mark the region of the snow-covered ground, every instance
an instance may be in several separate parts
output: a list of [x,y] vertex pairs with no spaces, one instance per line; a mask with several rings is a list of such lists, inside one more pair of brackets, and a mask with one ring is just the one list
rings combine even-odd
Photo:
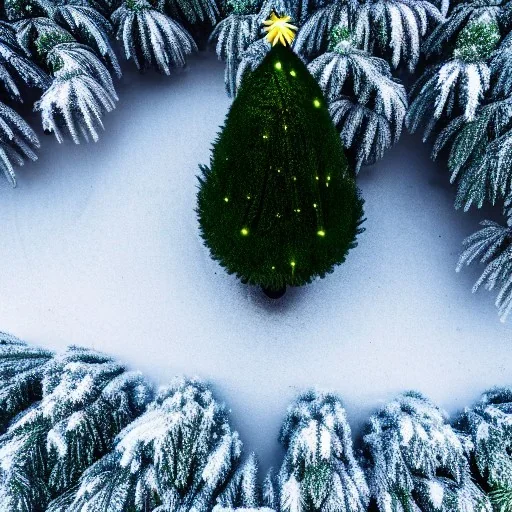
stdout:
[[188,70],[169,79],[150,72],[143,76],[128,70],[118,87],[120,102],[117,110],[106,117],[106,130],[98,144],[58,145],[53,138],[43,135],[39,160],[19,172],[19,187],[14,190],[1,181],[2,227],[0,294],[0,328],[31,342],[58,349],[73,343],[105,350],[164,384],[179,372],[213,380],[217,393],[232,409],[233,421],[248,449],[256,450],[265,467],[280,460],[277,436],[286,406],[298,391],[314,385],[340,392],[356,432],[372,410],[400,390],[418,388],[452,413],[476,399],[481,391],[494,384],[512,384],[512,322],[500,324],[489,292],[469,293],[479,268],[454,271],[463,238],[474,230],[488,212],[474,211],[466,215],[453,209],[454,196],[443,164],[433,164],[419,138],[408,136],[378,164],[362,171],[358,179],[366,201],[366,231],[344,265],[326,278],[301,289],[292,289],[277,303],[243,285],[211,261],[199,238],[194,210],[198,164],[208,162],[212,142],[230,103],[224,92],[222,66],[211,53],[193,56]]

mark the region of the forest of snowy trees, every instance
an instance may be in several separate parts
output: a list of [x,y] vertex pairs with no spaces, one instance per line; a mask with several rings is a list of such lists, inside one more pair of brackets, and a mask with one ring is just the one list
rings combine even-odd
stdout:
[[[153,69],[165,76],[186,65],[187,56],[208,43],[225,63],[225,92],[235,98],[244,77],[258,66],[271,49],[261,27],[272,11],[288,15],[299,28],[292,47],[318,82],[354,171],[378,161],[400,138],[402,131],[419,132],[432,149],[432,157],[446,160],[447,180],[454,184],[454,206],[464,211],[490,204],[504,213],[502,223],[483,219],[481,229],[464,240],[457,271],[474,262],[484,266],[474,287],[495,290],[500,319],[505,320],[512,307],[512,0],[211,0],[4,0],[0,6],[0,168],[14,187],[17,167],[37,158],[40,142],[34,128],[23,116],[28,104],[39,114],[43,130],[61,141],[97,141],[106,115],[123,102],[115,88],[122,71],[121,59],[132,61],[139,70]],[[283,450],[282,465],[261,475],[255,454],[246,453],[237,432],[232,429],[228,410],[216,400],[208,383],[181,378],[158,390],[145,376],[94,350],[73,346],[58,354],[0,334],[0,511],[34,512],[512,512],[512,388],[492,388],[452,419],[422,394],[407,391],[371,415],[360,438],[353,437],[340,396],[311,389],[300,394],[285,413],[279,440]]]
[[409,391],[400,395],[369,417],[361,439],[354,440],[341,399],[334,394],[311,390],[299,395],[286,412],[279,439],[285,454],[280,467],[260,476],[255,455],[245,453],[237,432],[232,430],[227,409],[215,399],[209,386],[197,380],[179,379],[157,390],[144,376],[93,350],[71,346],[64,353],[56,354],[27,344],[5,333],[0,336],[0,510],[23,512],[211,512],[324,512],[493,512],[512,511],[512,388],[497,388],[484,393],[478,401],[451,421],[443,411],[421,394]]

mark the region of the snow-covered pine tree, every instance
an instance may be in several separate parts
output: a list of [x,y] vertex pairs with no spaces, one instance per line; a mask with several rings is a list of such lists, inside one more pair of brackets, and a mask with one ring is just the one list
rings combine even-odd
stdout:
[[120,75],[119,64],[109,41],[111,27],[108,21],[97,11],[88,5],[87,0],[60,2],[56,0],[7,0],[4,7],[5,15],[15,29],[17,40],[30,59],[38,63],[53,79],[51,85],[44,93],[40,101],[36,103],[36,109],[41,111],[44,130],[54,132],[60,142],[63,137],[62,130],[68,131],[77,144],[81,137],[98,139],[97,127],[102,125],[101,116],[113,109],[117,98],[109,71],[105,66],[109,66],[115,74]]
[[228,14],[225,18],[220,21],[214,29],[210,37],[210,42],[216,42],[216,51],[218,58],[226,63],[224,78],[227,92],[230,96],[234,96],[239,85],[237,82],[237,75],[240,64],[244,54],[252,43],[258,39],[262,20],[260,15],[256,12],[256,6],[254,1],[250,0],[226,0],[224,8]]
[[433,512],[491,512],[491,506],[487,497],[472,479],[466,454],[467,446],[447,422],[445,415],[433,404],[419,393],[409,392],[398,397],[377,413],[371,417],[363,441],[367,475],[370,486],[372,500],[380,512],[407,512],[412,511]]
[[[40,64],[54,79],[35,107],[42,112],[43,127],[49,131],[54,131],[59,141],[63,140],[61,133],[62,127],[70,132],[74,141],[78,143],[80,134],[97,140],[96,124],[101,125],[101,117],[105,112],[113,109],[116,96],[109,72],[95,54],[92,47],[79,44],[71,32],[63,28],[56,20],[65,25],[89,44],[93,44],[116,71],[119,69],[116,58],[108,42],[107,21],[92,9],[58,6],[49,0],[38,3],[25,1],[17,2],[10,0],[6,7],[6,12],[15,27],[17,39],[29,57]],[[63,58],[61,54],[63,48],[71,48],[80,49],[81,59],[74,59],[71,54]],[[89,65],[82,68],[83,60],[88,60]]]
[[280,501],[278,479],[272,467],[268,472],[263,482],[262,489],[262,500],[263,506],[277,512],[279,511]]
[[364,165],[373,163],[382,157],[385,151],[399,140],[407,108],[407,97],[405,89],[397,80],[393,79],[388,63],[380,58],[371,56],[368,52],[358,49],[355,44],[355,37],[347,26],[338,26],[332,31],[330,50],[309,63],[308,69],[318,81],[329,103],[329,109],[334,122],[338,128],[344,147],[352,150],[356,164],[356,172]]
[[34,403],[42,399],[42,382],[45,371],[53,357],[53,352],[30,346],[24,342],[6,333],[0,333],[0,433],[4,433],[9,422],[19,413]]
[[512,223],[511,212],[508,210],[506,227],[493,221],[486,220],[481,222],[482,228],[465,239],[463,243],[465,248],[459,259],[457,271],[460,271],[462,267],[476,261],[486,265],[481,275],[473,287],[473,292],[477,291],[482,285],[489,290],[499,289],[495,302],[501,321],[505,321],[512,308]]
[[[511,169],[512,157],[512,36],[509,32],[512,24],[512,2],[508,0],[480,0],[476,2],[459,2],[455,4],[446,22],[438,27],[423,47],[428,58],[439,55],[447,59],[452,51],[452,58],[441,62],[427,71],[415,86],[417,94],[407,115],[407,124],[412,131],[425,121],[427,136],[438,121],[445,126],[437,136],[433,150],[433,159],[442,151],[448,149],[448,165],[451,175],[451,181],[457,184],[456,208],[467,210],[473,205],[481,207],[486,200],[494,204],[498,201],[510,202],[512,191]],[[507,227],[487,220],[482,222],[483,228],[464,240],[465,249],[459,260],[457,270],[476,260],[487,265],[473,288],[474,292],[483,284],[489,289],[500,288],[496,301],[501,319],[505,320],[512,306],[511,280],[512,274],[508,260],[510,256],[510,212],[506,207]],[[451,71],[435,76],[430,72],[437,68]]]
[[486,200],[494,204],[499,199],[507,198],[512,193],[512,180],[510,174],[510,165],[512,161],[512,97],[503,99],[498,99],[477,109],[474,119],[468,122],[463,116],[459,116],[451,121],[439,134],[434,145],[432,153],[434,160],[445,147],[449,147],[448,168],[451,174],[450,180],[457,183],[457,194],[455,204],[456,208],[462,207],[467,211],[472,204],[480,208]]
[[261,498],[258,486],[258,469],[257,462],[254,452],[235,472],[224,489],[217,498],[217,508],[226,509],[236,509],[243,508],[248,509],[257,508],[261,502]]
[[10,424],[7,430],[0,438],[0,509],[21,512],[35,512],[52,510],[53,506],[50,501],[55,498],[62,504],[62,494],[71,493],[83,471],[110,449],[117,433],[141,413],[152,396],[152,390],[145,382],[139,373],[126,371],[123,367],[102,354],[86,349],[70,347],[65,353],[52,359],[45,368],[42,390],[42,399],[18,415]]
[[71,35],[73,40],[88,46],[119,76],[120,70],[116,56],[110,42],[110,37],[112,30],[110,23],[95,9],[90,6],[88,0],[5,0],[5,11],[7,19],[12,22],[27,54],[34,58],[40,57],[44,59],[40,46],[51,42],[47,40],[43,41],[39,40],[40,36],[55,37],[66,32],[58,31],[59,27]]
[[456,181],[458,187],[456,207],[464,207],[465,211],[473,204],[480,208],[486,199],[493,204],[499,199],[506,199],[512,193],[512,182],[509,171],[512,160],[512,66],[512,38],[510,35],[505,38],[491,58],[489,63],[491,72],[492,84],[485,104],[477,108],[473,120],[469,122],[463,114],[452,120],[438,136],[433,149],[433,158],[437,157],[440,151],[449,146],[448,166],[451,173],[451,182]]
[[501,33],[509,22],[507,2],[503,0],[480,0],[473,2],[459,2],[451,11],[446,21],[435,29],[423,47],[426,58],[434,61],[425,71],[412,88],[411,94],[413,99],[407,117],[407,126],[412,133],[424,124],[424,140],[439,125],[443,126],[452,119],[460,115],[467,121],[472,121],[490,86],[491,69],[490,60],[501,38]]
[[[261,491],[258,481],[258,468],[255,455],[251,454],[245,463],[239,466],[217,499],[213,512],[277,512],[277,507],[274,503],[274,485],[266,477],[263,487],[264,498],[262,498]],[[269,501],[274,507],[262,506],[262,504],[269,505]]]
[[427,0],[364,0],[359,2],[354,0],[335,0],[317,9],[303,24],[297,36],[295,47],[299,52],[310,57],[314,57],[328,50],[331,35],[336,26],[348,26],[353,36],[355,46],[372,54],[386,59],[394,68],[405,67],[411,72],[415,70],[420,54],[420,47],[422,42],[443,19],[443,15],[433,3]]
[[72,41],[67,41],[64,35],[63,41],[51,46],[48,51],[44,51],[47,64],[53,69],[53,83],[34,107],[41,112],[44,129],[55,134],[58,141],[62,143],[64,136],[62,131],[67,131],[75,143],[80,143],[80,136],[87,140],[91,137],[95,142],[98,138],[98,128],[103,128],[102,118],[104,114],[114,109],[117,97],[110,74],[98,58],[85,46]]
[[35,151],[39,146],[39,142],[35,133],[19,114],[0,101],[0,169],[4,174],[13,187],[16,186],[16,178],[14,170],[14,165],[24,165],[25,159],[36,160],[37,158]]
[[35,150],[40,146],[37,136],[20,115],[4,103],[4,101],[11,100],[18,103],[22,101],[19,85],[44,89],[49,85],[49,79],[39,67],[24,56],[23,49],[19,46],[14,29],[11,25],[0,19],[0,169],[5,175],[13,187],[17,184],[14,169],[14,165],[23,165],[25,159],[36,160]]
[[116,30],[117,38],[122,40],[126,58],[133,60],[139,69],[154,67],[163,74],[169,75],[172,68],[185,66],[185,56],[198,48],[189,33],[180,24],[150,2],[146,0],[125,0],[111,16]]
[[156,0],[155,3],[162,12],[166,12],[170,16],[181,22],[191,24],[207,22],[213,25],[215,24],[219,15],[219,7],[216,0]]
[[477,468],[481,480],[487,491],[491,491],[491,498],[497,511],[506,512],[512,510],[512,388],[495,388],[485,393],[474,407],[470,409],[466,409],[456,423],[456,427],[469,436],[473,444],[472,457],[473,466]]
[[351,432],[341,400],[335,395],[321,393],[311,390],[299,396],[289,409],[280,433],[280,440],[286,451],[283,463],[279,474],[280,508],[281,512],[318,512],[322,511],[343,512],[363,512],[367,509],[369,494],[364,474],[353,453]]
[[198,381],[179,380],[167,388],[162,389],[144,414],[129,425],[117,436],[113,450],[92,466],[84,473],[75,499],[67,512],[114,512],[162,510],[177,512],[208,512],[212,510],[213,504],[235,470],[241,454],[241,443],[236,432],[231,431],[226,410],[216,402],[209,387]]
[[420,55],[420,49],[422,42],[444,18],[439,9],[429,0],[364,0],[357,9],[354,24],[354,32],[358,45],[374,54],[387,60],[394,69],[405,68],[412,73],[416,68]]

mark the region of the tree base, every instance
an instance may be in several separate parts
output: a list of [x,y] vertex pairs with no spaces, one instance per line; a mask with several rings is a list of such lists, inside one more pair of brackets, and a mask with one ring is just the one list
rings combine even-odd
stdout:
[[262,287],[262,290],[266,296],[272,299],[278,299],[282,297],[286,292],[286,286],[284,286],[278,290],[274,290]]

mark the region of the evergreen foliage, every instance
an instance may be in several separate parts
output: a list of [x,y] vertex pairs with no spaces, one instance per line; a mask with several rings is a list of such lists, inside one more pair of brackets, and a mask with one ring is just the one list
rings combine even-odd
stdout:
[[493,80],[492,99],[507,98],[511,96],[512,90],[512,34],[508,34],[501,43],[497,51],[492,56],[490,63]]
[[454,57],[467,62],[470,62],[489,59],[493,53],[500,40],[500,34],[497,22],[493,20],[489,21],[477,20],[469,24],[460,32],[456,41],[454,52]]
[[443,131],[437,137],[433,151],[433,158],[437,157],[441,150],[451,144],[448,160],[448,168],[451,173],[451,182],[457,182],[457,194],[455,204],[457,208],[462,207],[467,211],[473,204],[480,208],[486,200],[494,204],[499,199],[506,199],[510,194],[511,190],[510,163],[512,159],[511,145],[512,139],[512,98],[494,101],[478,109],[473,121],[467,123],[464,116],[460,116],[451,121]]
[[289,409],[281,430],[280,439],[286,452],[279,476],[281,495],[281,512],[318,512],[322,511],[345,512],[362,512],[367,509],[369,493],[364,474],[353,453],[351,434],[345,411],[339,398],[332,394],[324,394],[313,391],[309,391],[300,396]]
[[156,9],[146,0],[129,0],[121,5],[112,15],[112,19],[116,28],[117,37],[123,41],[125,54],[127,59],[133,59],[139,69],[154,66],[162,73],[169,75],[173,67],[180,67],[185,65],[185,56],[197,48],[192,38],[182,26],[168,16]]
[[339,31],[331,51],[325,53],[311,62],[308,68],[318,82],[330,104],[329,109],[334,122],[338,128],[344,147],[354,149],[357,171],[364,165],[373,163],[382,157],[386,149],[390,148],[399,139],[407,109],[407,97],[405,89],[400,83],[393,79],[387,62],[353,46],[350,32]]
[[258,15],[254,14],[240,14],[236,12],[231,14],[217,24],[210,37],[210,41],[216,41],[216,52],[219,58],[226,62],[225,73],[225,78],[226,90],[230,96],[234,96],[237,89],[237,73],[243,55],[251,43],[257,39],[259,33],[261,21]]
[[120,430],[142,412],[151,396],[151,389],[138,373],[126,372],[124,368],[107,357],[90,350],[72,347],[63,355],[53,358],[45,369],[42,384],[42,400],[34,403],[14,419],[0,438],[0,509],[22,512],[45,511],[50,501],[73,488],[84,470],[110,449],[114,438]]
[[406,67],[411,72],[415,71],[420,55],[420,47],[423,39],[444,19],[437,7],[427,0],[373,0],[363,2],[356,12],[356,18],[354,24],[354,30],[358,43],[364,48],[388,60],[393,68]]
[[241,464],[237,469],[217,499],[217,504],[214,510],[227,512],[233,510],[242,510],[257,509],[262,501],[258,481],[258,468],[255,455],[251,454],[245,463]]
[[137,372],[129,372],[106,356],[90,350],[72,347],[60,355],[31,347],[7,334],[0,334],[0,378],[4,391],[0,396],[0,406],[10,414],[1,416],[5,428],[0,438],[0,510],[22,512],[306,512],[491,512],[490,498],[497,512],[508,512],[512,493],[512,390],[500,387],[486,392],[475,406],[464,411],[451,427],[442,411],[417,392],[404,393],[372,416],[365,433],[362,452],[354,455],[351,432],[341,400],[335,394],[309,391],[299,396],[289,408],[279,436],[286,453],[277,478],[270,470],[260,488],[255,454],[242,461],[242,443],[229,424],[226,409],[215,401],[210,387],[200,381],[179,379],[154,395],[152,387]]
[[421,124],[425,125],[423,138],[426,140],[440,121],[444,122],[445,118],[449,119],[458,114],[462,114],[465,121],[472,121],[481,102],[484,94],[488,89],[490,84],[490,70],[487,62],[466,62],[462,58],[454,58],[445,62],[429,67],[416,83],[412,90],[413,99],[407,117],[407,126],[411,132],[416,131]]
[[300,53],[309,57],[318,56],[324,51],[328,50],[331,36],[338,26],[349,26],[349,19],[353,19],[353,10],[357,7],[357,2],[346,2],[342,0],[333,2],[321,7],[313,13],[301,26],[294,42],[294,49]]
[[32,404],[42,399],[42,381],[49,364],[53,357],[53,352],[29,346],[24,342],[5,333],[0,333],[0,433],[4,433],[8,424],[14,417]]
[[424,136],[425,140],[435,128],[460,115],[467,121],[472,121],[491,84],[491,68],[490,59],[501,38],[501,32],[504,22],[503,3],[499,0],[481,0],[474,2],[459,2],[451,11],[446,21],[438,26],[426,41],[424,47],[425,56],[435,62],[428,66],[411,91],[413,98],[407,120],[407,125],[411,131],[416,131],[421,124],[425,126]]
[[362,209],[352,174],[347,164],[338,136],[330,118],[321,90],[302,63],[289,48],[277,44],[255,71],[247,75],[227,117],[225,125],[214,147],[210,168],[202,167],[198,197],[198,212],[202,235],[214,258],[230,273],[235,273],[245,282],[278,291],[287,285],[303,285],[317,276],[322,277],[345,259],[347,251],[352,247],[361,221]]
[[373,54],[387,59],[394,69],[405,65],[410,72],[414,71],[420,56],[421,41],[443,20],[443,15],[433,3],[426,0],[367,0],[359,2],[343,0],[336,0],[313,13],[309,19],[304,23],[299,32],[295,46],[301,52],[309,56],[315,56],[327,50],[332,31],[339,25],[348,25],[354,36],[354,45]]
[[265,507],[251,508],[240,508],[222,507],[218,505],[214,507],[212,512],[276,512],[274,511],[276,510]]
[[[473,204],[479,208],[487,201],[493,204],[503,201],[510,205],[512,188],[510,169],[512,161],[512,116],[511,43],[512,3],[508,0],[455,1],[448,10],[446,21],[438,26],[423,44],[423,51],[430,64],[412,89],[412,101],[406,120],[407,127],[413,132],[423,125],[425,140],[431,133],[437,132],[432,155],[436,159],[442,151],[447,150],[451,183],[457,184],[456,207],[468,210]],[[496,304],[502,320],[506,318],[511,307],[509,251],[509,228],[490,221],[483,221],[484,228],[464,240],[465,250],[461,256],[457,269],[476,260],[486,264],[485,270],[474,286],[474,292],[483,284],[489,289],[499,288]]]
[[[0,7],[0,87],[4,88],[10,100],[21,101],[20,85],[41,89],[44,95],[35,102],[35,109],[41,113],[43,128],[55,134],[60,143],[67,134],[77,144],[82,139],[96,141],[103,126],[103,116],[115,107],[117,97],[111,75],[120,76],[121,70],[111,42],[115,32],[122,42],[127,59],[132,58],[139,68],[155,67],[163,73],[170,74],[172,67],[185,66],[185,56],[197,48],[191,36],[172,15],[187,23],[215,22],[219,11],[214,0],[160,0],[153,2],[141,0],[7,0]],[[26,159],[34,160],[39,141],[27,123],[0,98],[0,167],[12,185],[16,184],[14,166],[23,164]]]
[[38,66],[24,55],[24,51],[19,45],[14,28],[6,22],[0,20],[0,85],[10,98],[20,102],[22,98],[19,86],[20,83],[30,87],[36,87],[42,89],[48,85],[48,77]]
[[117,436],[113,450],[86,471],[69,512],[115,512],[161,510],[177,512],[208,512],[213,502],[235,467],[241,452],[241,443],[228,424],[226,411],[214,400],[210,389],[199,381],[176,381],[173,385],[160,391],[145,413],[129,425]]
[[482,481],[491,492],[491,498],[494,503],[496,510],[505,512],[510,510],[512,502],[512,388],[496,388],[485,393],[477,404],[472,408],[465,411],[457,421],[457,427],[469,436],[473,444],[472,459]]
[[157,5],[162,12],[167,12],[172,17],[192,24],[202,22],[208,22],[214,25],[219,15],[219,9],[215,0],[157,0]]
[[110,23],[98,12],[84,3],[59,3],[52,0],[8,0],[5,11],[9,20],[13,21],[17,39],[26,54],[40,65],[53,79],[35,108],[41,112],[44,129],[55,134],[60,143],[63,139],[63,131],[69,132],[74,142],[78,143],[81,137],[97,140],[98,136],[96,126],[102,126],[101,116],[113,109],[117,99],[110,74],[106,66],[119,76],[120,68],[109,40],[111,28]]
[[90,136],[95,142],[98,138],[97,126],[103,128],[102,117],[104,113],[109,112],[115,108],[115,103],[118,99],[110,75],[97,57],[86,47],[73,42],[56,44],[51,50],[47,52],[46,59],[54,70],[54,81],[34,107],[42,113],[43,128],[54,133],[59,142],[63,141],[62,129],[67,130],[75,143],[79,143],[81,135],[88,141]]
[[240,60],[236,74],[235,82],[234,95],[240,87],[246,73],[253,71],[261,64],[268,53],[271,47],[270,43],[268,42],[266,38],[261,38],[251,44],[243,54]]
[[481,489],[473,482],[466,454],[467,445],[446,422],[445,415],[427,399],[418,393],[408,392],[398,397],[370,419],[364,439],[364,452],[367,462],[367,472],[372,498],[380,512],[400,512],[417,511],[428,512],[491,512],[490,502]]
[[[39,67],[24,56],[23,51],[16,38],[16,33],[10,24],[0,20],[0,99],[4,99],[1,94],[5,93],[7,99],[13,100],[18,103],[22,101],[20,85],[42,89],[46,87],[49,81],[47,76]],[[0,100],[0,169],[12,185],[16,186],[16,179],[14,169],[14,165],[23,165],[26,159],[35,160],[37,157],[35,151],[39,146],[39,140],[34,132],[21,116]]]
[[0,169],[5,175],[13,187],[17,184],[14,169],[14,165],[24,165],[25,159],[36,160],[37,158],[35,151],[39,146],[39,141],[35,133],[19,114],[4,104],[0,102]]
[[496,304],[501,320],[504,322],[512,309],[512,229],[510,225],[503,226],[493,221],[481,221],[482,228],[464,240],[465,251],[461,254],[457,268],[458,272],[464,266],[476,261],[486,265],[481,275],[473,287],[473,292],[477,291],[482,285],[489,290],[498,289]]
[[[485,24],[493,31],[497,28],[501,33],[506,32],[509,27],[510,21],[511,0],[476,0],[462,1],[458,0],[453,3],[445,21],[437,26],[426,40],[422,49],[428,59],[438,55],[449,55],[461,33],[476,23],[479,28],[476,32],[470,28],[465,36],[476,35],[483,29],[486,33]],[[471,37],[462,37],[467,43],[479,45],[477,38]]]

